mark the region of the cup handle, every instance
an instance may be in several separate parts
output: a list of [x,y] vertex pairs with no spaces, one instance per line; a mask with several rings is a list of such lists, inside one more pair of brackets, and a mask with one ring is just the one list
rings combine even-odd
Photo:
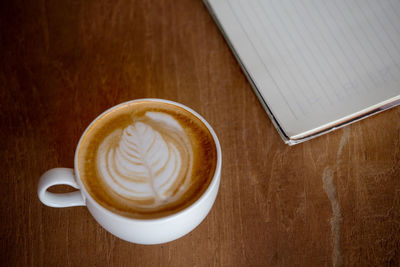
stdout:
[[64,207],[79,206],[86,206],[85,201],[82,195],[80,190],[72,192],[66,193],[52,193],[48,191],[48,188],[55,185],[68,185],[74,188],[79,189],[79,185],[76,183],[74,174],[73,169],[67,168],[54,168],[44,173],[41,177],[38,184],[38,195],[41,202],[47,206],[60,208]]

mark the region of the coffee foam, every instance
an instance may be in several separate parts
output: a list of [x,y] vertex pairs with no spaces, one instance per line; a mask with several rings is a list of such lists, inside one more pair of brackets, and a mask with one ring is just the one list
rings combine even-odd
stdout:
[[170,104],[146,101],[128,104],[114,110],[98,119],[90,128],[85,135],[79,153],[79,168],[84,170],[82,180],[92,197],[105,207],[124,216],[139,218],[152,218],[165,216],[182,209],[194,202],[205,190],[210,182],[215,171],[216,157],[216,151],[214,142],[210,133],[202,122],[185,110]]
[[141,202],[151,200],[150,204],[142,204],[142,206],[156,207],[162,203],[174,201],[190,186],[193,152],[190,142],[184,130],[174,118],[166,114],[158,112],[146,112],[143,118],[134,118],[132,124],[122,130],[118,129],[113,132],[101,143],[97,155],[97,169],[102,178],[117,194],[134,201]]

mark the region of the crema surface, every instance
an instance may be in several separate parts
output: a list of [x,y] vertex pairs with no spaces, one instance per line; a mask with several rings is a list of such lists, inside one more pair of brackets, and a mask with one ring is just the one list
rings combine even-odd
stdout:
[[198,199],[208,186],[214,174],[216,165],[216,150],[214,141],[206,126],[197,118],[187,111],[175,105],[151,101],[142,101],[129,103],[119,107],[102,116],[90,127],[84,136],[81,143],[78,156],[79,171],[83,182],[90,195],[105,208],[124,216],[143,219],[162,217],[176,212],[188,206]]

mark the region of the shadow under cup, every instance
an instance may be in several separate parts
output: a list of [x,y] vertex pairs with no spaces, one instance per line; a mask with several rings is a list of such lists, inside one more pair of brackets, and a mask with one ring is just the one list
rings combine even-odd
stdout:
[[[222,159],[219,141],[211,126],[198,113],[183,105],[172,101],[157,99],[139,99],[120,104],[106,111],[96,118],[87,128],[79,141],[75,154],[75,173],[70,169],[61,168],[53,169],[45,173],[39,181],[38,192],[40,200],[46,205],[54,207],[62,207],[86,205],[96,221],[108,231],[120,238],[130,242],[141,244],[155,244],[168,242],[176,239],[188,233],[201,223],[212,207],[218,192],[220,180],[221,164]],[[151,190],[158,189],[156,199],[151,200],[147,195],[138,202],[135,195],[134,200],[128,198],[124,195],[126,185],[136,186],[134,182],[123,180],[114,181],[116,177],[103,177],[109,174],[102,174],[103,181],[95,180],[94,186],[87,182],[89,178],[85,175],[90,174],[85,168],[84,160],[80,154],[82,148],[86,149],[89,142],[87,138],[92,130],[99,126],[109,114],[121,114],[130,106],[134,112],[135,124],[129,129],[124,125],[125,132],[120,132],[118,136],[136,137],[140,133],[154,129],[158,130],[159,125],[165,125],[157,123],[167,118],[157,114],[164,106],[176,111],[187,113],[198,121],[204,126],[212,141],[216,155],[214,160],[212,173],[201,190],[192,190],[192,194],[182,194],[171,203],[165,202],[165,194],[173,192],[177,195],[184,184],[190,184],[185,177],[189,170],[199,173],[208,167],[201,165],[202,161],[189,165],[182,171],[175,171],[176,167],[172,168],[175,176],[182,180],[175,188],[162,189],[162,185],[172,184],[167,181],[155,182]],[[177,148],[175,152],[186,148],[183,144],[181,149],[176,140],[184,144],[179,137],[170,134],[151,142],[163,147],[170,147]],[[49,187],[58,184],[67,184],[81,190],[72,193],[56,194],[46,191]],[[107,146],[109,152],[117,153],[116,149],[122,147],[114,144],[111,136],[110,146],[97,143],[97,149],[91,149],[97,152]],[[164,124],[170,129],[182,127],[186,129],[181,120],[177,126],[172,120]],[[105,195],[96,195],[93,189],[103,188],[113,188]],[[116,168],[121,164],[106,165],[98,155],[96,162],[100,162],[105,169]],[[194,156],[191,160],[196,159],[197,144],[191,142]],[[151,108],[149,113],[144,112],[140,112],[146,105]],[[158,144],[164,140],[171,140],[172,144]],[[138,205],[130,209],[130,203],[142,203],[142,206]],[[122,197],[113,199],[113,194],[122,194]],[[139,155],[134,150],[126,155]],[[123,179],[125,173],[117,170]],[[155,137],[159,135],[163,131],[156,131]],[[153,205],[156,201],[160,201],[161,205]],[[123,189],[115,188],[122,183]],[[101,194],[105,194],[104,189],[98,190]],[[105,127],[112,133],[112,127]],[[189,140],[192,140],[193,136],[189,134]],[[150,116],[152,125],[147,120]],[[146,122],[151,126],[146,129]],[[163,175],[154,178],[162,179]],[[147,194],[151,191],[142,191]],[[116,174],[115,170],[109,172]],[[110,158],[104,155],[104,159]],[[152,149],[157,152],[157,148]]]

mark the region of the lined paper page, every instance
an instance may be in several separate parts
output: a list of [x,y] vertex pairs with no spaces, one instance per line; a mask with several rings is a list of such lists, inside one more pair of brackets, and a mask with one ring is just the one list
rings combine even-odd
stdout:
[[400,1],[395,0],[210,0],[210,5],[222,28],[251,79],[287,136],[294,139],[303,137],[367,112],[400,98]]

